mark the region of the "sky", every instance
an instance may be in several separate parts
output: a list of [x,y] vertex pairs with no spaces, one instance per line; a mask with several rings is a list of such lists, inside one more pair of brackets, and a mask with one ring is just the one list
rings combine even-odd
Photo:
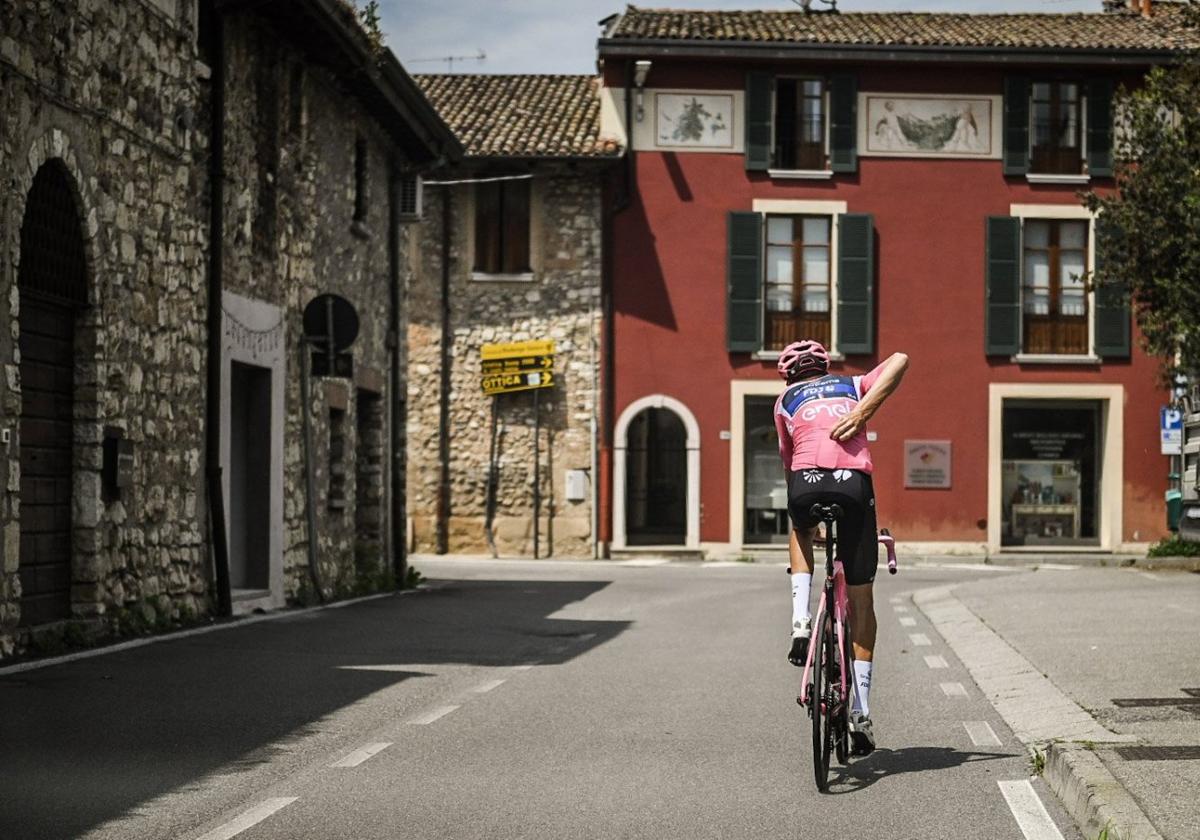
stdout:
[[[626,0],[379,0],[386,43],[411,73],[443,73],[452,66],[443,58],[486,54],[485,60],[453,61],[453,72],[496,73],[590,73],[595,71],[595,44],[600,31],[598,21],[625,8]],[[1015,12],[1022,11],[1054,12],[1101,11],[1099,0],[915,0],[840,0],[841,11]],[[633,5],[649,8],[724,9],[795,9],[791,0],[641,0]]]

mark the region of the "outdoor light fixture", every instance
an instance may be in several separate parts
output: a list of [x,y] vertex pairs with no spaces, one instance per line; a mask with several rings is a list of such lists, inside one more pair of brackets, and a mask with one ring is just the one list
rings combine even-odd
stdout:
[[640,122],[644,119],[643,90],[646,78],[650,70],[652,62],[649,60],[637,60],[635,64],[634,83],[637,90],[636,105],[636,120]]

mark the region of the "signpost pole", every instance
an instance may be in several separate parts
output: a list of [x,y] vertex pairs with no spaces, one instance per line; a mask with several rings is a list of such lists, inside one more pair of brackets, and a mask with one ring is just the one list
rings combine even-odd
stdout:
[[533,397],[534,423],[534,455],[533,478],[533,555],[534,559],[539,559],[539,538],[540,504],[541,500],[539,475],[540,469],[540,420],[539,401],[540,389],[535,389]]
[[492,405],[491,429],[489,451],[489,465],[487,478],[486,493],[485,532],[487,542],[494,558],[498,558],[494,532],[494,522],[497,498],[498,486],[497,444],[498,436],[498,405],[499,397],[492,396]]

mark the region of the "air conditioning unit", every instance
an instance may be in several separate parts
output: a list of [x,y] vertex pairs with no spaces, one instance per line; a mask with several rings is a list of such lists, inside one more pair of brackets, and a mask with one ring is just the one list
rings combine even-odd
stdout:
[[423,185],[421,176],[416,174],[401,175],[398,189],[399,219],[407,221],[421,220],[423,207]]

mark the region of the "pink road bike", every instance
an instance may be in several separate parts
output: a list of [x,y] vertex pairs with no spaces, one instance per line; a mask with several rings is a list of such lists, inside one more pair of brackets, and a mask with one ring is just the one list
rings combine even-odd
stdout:
[[[818,504],[811,506],[810,515],[825,524],[826,576],[812,628],[812,635],[804,668],[797,703],[807,708],[811,720],[815,780],[819,792],[827,791],[831,752],[835,754],[840,764],[847,765],[850,754],[850,715],[856,683],[853,673],[853,658],[848,591],[842,563],[835,558],[835,524],[843,514],[839,504]],[[887,529],[882,529],[877,540],[887,548],[889,574],[897,573],[897,562],[893,539]]]

